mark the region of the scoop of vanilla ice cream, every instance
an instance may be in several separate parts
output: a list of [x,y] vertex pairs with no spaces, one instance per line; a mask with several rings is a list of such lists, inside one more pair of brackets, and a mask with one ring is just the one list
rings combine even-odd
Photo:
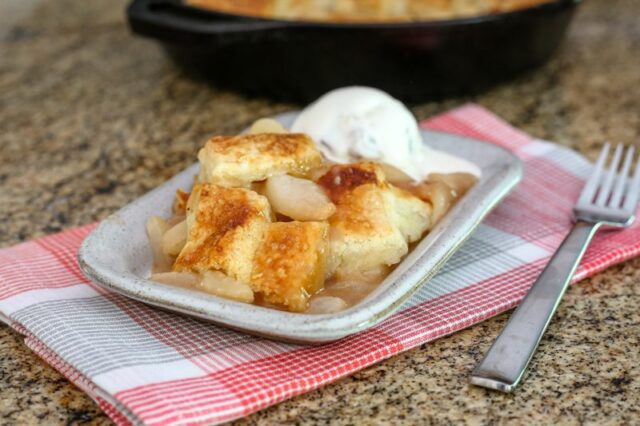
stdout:
[[403,104],[382,91],[366,87],[346,87],[329,92],[305,109],[293,124],[291,131],[305,133],[315,140],[325,157],[334,162],[345,163],[365,159],[383,162],[395,166],[414,179],[420,180],[422,176],[418,166],[406,160],[419,154],[421,150],[421,137],[416,121],[411,113]]
[[337,89],[326,94],[302,111],[292,126],[292,132],[306,133],[315,141],[326,158],[336,163],[346,163],[363,160],[370,160],[388,164],[400,170],[416,181],[423,181],[430,172],[444,173],[465,172],[480,176],[480,169],[469,162],[442,152],[431,149],[423,143],[421,132],[413,115],[402,103],[381,90],[367,87],[354,86]]

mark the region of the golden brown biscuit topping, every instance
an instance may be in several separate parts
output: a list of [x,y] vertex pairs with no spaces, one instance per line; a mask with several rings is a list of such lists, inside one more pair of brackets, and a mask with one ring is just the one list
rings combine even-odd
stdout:
[[254,262],[254,267],[250,284],[254,291],[261,294],[266,302],[275,305],[284,307],[292,311],[304,311],[307,306],[308,299],[322,287],[325,276],[328,224],[324,222],[300,222],[294,221],[272,223],[268,227],[263,241],[259,247]]
[[337,202],[347,193],[362,185],[371,184],[380,185],[383,180],[382,173],[378,167],[372,163],[363,162],[363,163],[340,165],[334,165],[322,176],[318,179],[318,183],[325,188],[330,198],[333,202]]
[[225,188],[210,184],[196,184],[192,192],[187,207],[187,216],[188,236],[187,243],[176,260],[173,269],[179,271],[187,270],[202,271],[210,269],[220,270],[241,281],[248,281],[251,267],[245,264],[250,261],[261,238],[264,226],[270,221],[270,208],[267,200],[253,191],[241,188]]

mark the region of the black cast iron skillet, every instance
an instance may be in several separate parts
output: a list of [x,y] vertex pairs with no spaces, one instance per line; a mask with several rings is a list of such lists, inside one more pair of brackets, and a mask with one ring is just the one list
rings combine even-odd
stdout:
[[263,19],[220,13],[188,6],[177,0],[133,0],[128,9],[128,18],[133,32],[160,40],[174,59],[192,74],[209,79],[219,86],[250,94],[306,103],[334,88],[350,85],[366,85],[380,88],[407,102],[414,102],[454,95],[474,93],[510,78],[545,61],[559,45],[579,0],[558,0],[538,6],[507,13],[444,21],[424,21],[401,23],[333,23]]

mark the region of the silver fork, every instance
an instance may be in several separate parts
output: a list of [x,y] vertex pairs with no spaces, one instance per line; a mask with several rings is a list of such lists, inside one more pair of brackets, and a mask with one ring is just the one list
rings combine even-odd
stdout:
[[511,392],[518,386],[528,365],[532,358],[544,333],[560,302],[590,241],[600,226],[604,224],[616,227],[627,227],[634,221],[640,192],[640,158],[633,178],[628,178],[634,154],[633,147],[628,148],[620,172],[618,171],[623,153],[623,145],[616,146],[609,169],[605,171],[605,164],[611,148],[606,144],[600,154],[593,172],[586,184],[574,209],[575,225],[561,245],[510,319],[479,365],[473,371],[470,380],[472,384],[505,392]]

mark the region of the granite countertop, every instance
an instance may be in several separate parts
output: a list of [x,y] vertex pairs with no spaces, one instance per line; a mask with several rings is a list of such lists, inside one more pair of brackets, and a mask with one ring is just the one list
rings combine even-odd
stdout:
[[[100,219],[152,188],[192,162],[199,144],[211,134],[237,131],[255,119],[295,107],[259,99],[248,99],[189,79],[167,59],[157,44],[130,36],[123,19],[124,1],[92,2],[77,0],[3,0],[0,4],[0,218],[0,247]],[[321,423],[344,424],[409,422],[495,424],[518,420],[522,423],[631,424],[640,420],[640,258],[611,268],[570,288],[534,360],[522,389],[510,396],[468,386],[466,378],[508,318],[504,314],[460,332],[399,355],[335,383],[249,416],[237,423]],[[593,158],[604,141],[640,144],[640,3],[636,0],[589,0],[582,5],[564,44],[551,63],[477,97],[427,103],[413,108],[420,119],[468,101],[478,102],[534,136],[568,145]],[[21,336],[0,325],[0,424],[111,424],[94,402],[24,347]]]

